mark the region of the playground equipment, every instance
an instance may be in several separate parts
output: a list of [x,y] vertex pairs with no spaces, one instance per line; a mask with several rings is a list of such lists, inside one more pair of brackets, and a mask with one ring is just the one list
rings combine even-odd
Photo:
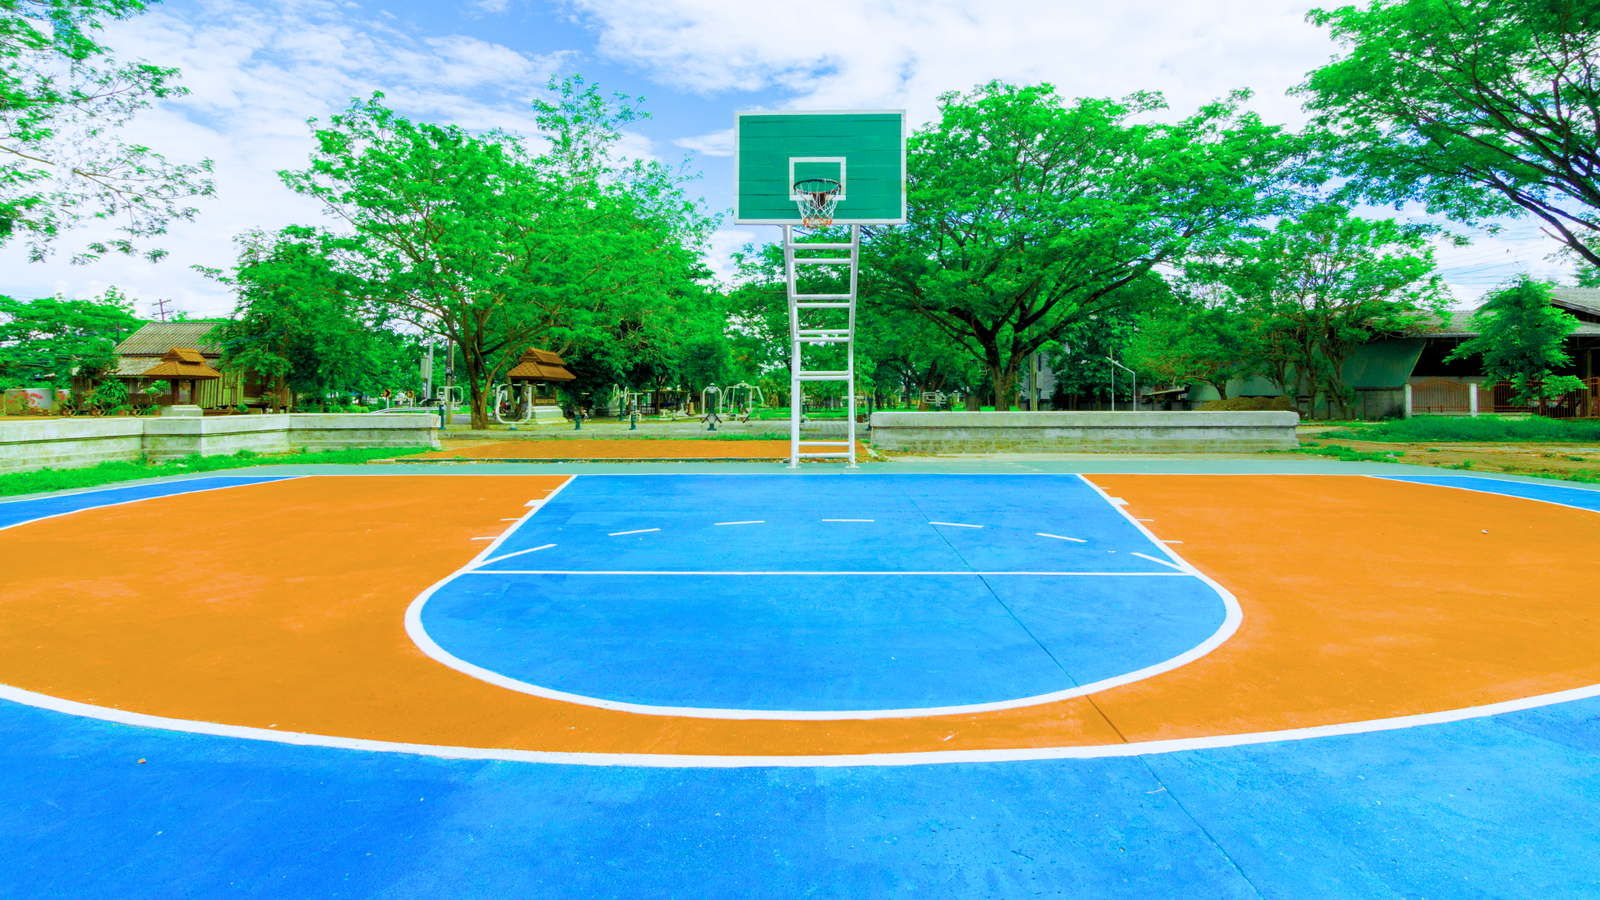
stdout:
[[[905,223],[905,111],[879,110],[843,112],[742,112],[735,115],[736,223],[782,225],[791,354],[791,397],[801,397],[805,382],[855,382],[853,344],[862,225]],[[801,404],[791,402],[789,467],[797,467],[804,458],[843,458],[856,465],[855,394],[849,393],[845,441],[801,441]],[[822,266],[842,275],[848,286],[844,292],[802,292],[799,273],[804,266]],[[802,355],[803,347],[845,344],[844,369],[807,369]],[[813,230],[837,225],[848,226],[848,241],[797,242],[795,227]],[[824,448],[807,453],[802,447]]]

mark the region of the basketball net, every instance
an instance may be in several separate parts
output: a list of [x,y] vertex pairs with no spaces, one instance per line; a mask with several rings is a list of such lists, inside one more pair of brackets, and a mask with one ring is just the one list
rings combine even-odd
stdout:
[[842,185],[833,179],[816,178],[803,180],[795,183],[794,190],[798,196],[797,205],[802,216],[803,227],[814,229],[827,227],[832,224],[834,212],[840,200]]

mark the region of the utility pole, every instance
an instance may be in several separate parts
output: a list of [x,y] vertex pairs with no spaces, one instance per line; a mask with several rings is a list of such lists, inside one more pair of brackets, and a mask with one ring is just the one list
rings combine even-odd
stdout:
[[167,299],[159,299],[154,302],[158,308],[157,316],[160,321],[164,322],[168,321],[168,316],[167,305],[170,301]]

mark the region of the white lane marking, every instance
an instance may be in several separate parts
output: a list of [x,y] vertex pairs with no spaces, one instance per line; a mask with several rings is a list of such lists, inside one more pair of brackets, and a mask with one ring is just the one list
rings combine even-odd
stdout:
[[[1114,505],[1121,507],[1127,505],[1128,501],[1121,498],[1118,498],[1106,496],[1107,500]],[[1104,497],[1104,492],[1101,492]]]
[[619,536],[655,532],[659,532],[661,528],[651,528],[613,533],[608,533],[608,536]]
[[494,536],[488,536],[474,537],[470,540],[495,540],[500,536],[498,535]]
[[829,522],[874,522],[874,519],[862,519],[840,518],[825,518],[820,521]]
[[1094,571],[974,571],[970,570],[948,571],[843,570],[827,571],[738,571],[716,570],[472,570],[461,574],[506,575],[537,575],[664,576],[683,575],[704,576],[978,576],[1091,577],[1163,577],[1190,576],[1190,572]]
[[1553,693],[1446,711],[1285,730],[1104,745],[983,750],[804,756],[750,756],[595,753],[515,750],[407,743],[292,732],[163,717],[79,703],[0,684],[0,699],[61,713],[132,726],[294,745],[404,754],[453,759],[496,760],[546,764],[664,768],[738,768],[753,767],[818,768],[854,766],[899,766],[1141,756],[1353,735],[1456,722],[1600,697],[1600,683]]
[[1168,544],[1180,544],[1184,543],[1183,541],[1175,540],[1162,540],[1161,543]]
[[745,521],[719,522],[713,524],[719,526],[734,525],[757,524],[764,524],[766,520],[749,520]]
[[1186,571],[1181,567],[1169,561],[1160,559],[1149,555],[1133,551],[1132,555],[1163,565],[1182,571]]
[[539,551],[557,546],[554,542],[544,545],[510,553],[484,560],[478,565],[485,565],[525,554]]
[[1151,522],[1156,520],[1149,518],[1136,518],[1135,521],[1146,522]]
[[929,521],[931,522],[928,524],[944,526],[970,528],[982,528],[985,526],[979,525],[956,523]]
[[520,516],[515,518],[503,518],[499,521],[512,521],[510,522],[520,521]]
[[1046,533],[1036,533],[1036,535],[1049,538],[1080,543],[1086,543],[1086,540],[1063,536]]
[[465,571],[482,564],[491,558],[493,553],[499,549],[526,521],[538,512],[544,503],[553,498],[575,480],[577,476],[569,476],[541,500],[531,501],[527,504],[528,511],[517,521],[510,526],[497,538],[490,543],[476,556],[457,571]]

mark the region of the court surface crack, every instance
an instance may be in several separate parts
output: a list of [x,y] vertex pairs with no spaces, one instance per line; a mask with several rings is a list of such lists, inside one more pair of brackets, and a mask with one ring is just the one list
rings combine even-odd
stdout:
[[[1023,632],[1036,644],[1069,680],[1073,687],[1083,687],[1073,675],[1021,620],[1007,603],[1001,599],[986,576],[978,572],[961,554],[942,531],[938,531],[939,536],[963,566],[981,581],[993,600],[1002,607]],[[1091,695],[1084,695],[1081,699],[1086,700],[1123,743],[1129,743],[1127,738],[1097,703]],[[901,488],[901,493],[911,505],[925,520],[931,521],[915,500]]]

